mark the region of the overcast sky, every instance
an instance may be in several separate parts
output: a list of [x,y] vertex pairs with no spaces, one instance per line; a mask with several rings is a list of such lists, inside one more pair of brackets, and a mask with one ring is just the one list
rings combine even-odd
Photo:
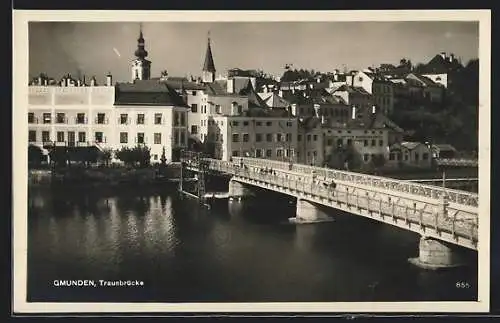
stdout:
[[[296,68],[314,69],[325,72],[335,69],[360,69],[385,63],[397,64],[402,57],[409,58],[413,63],[426,62],[439,52],[446,51],[462,58],[463,63],[478,56],[479,26],[478,22],[419,22],[224,22],[220,23],[204,22],[143,22],[143,32],[149,54],[148,59],[152,61],[152,76],[157,76],[165,68],[172,76],[200,75],[207,44],[207,33],[210,29],[214,59],[218,75],[230,68],[259,69],[281,76],[285,64],[290,63]],[[112,73],[115,81],[130,81],[130,68],[137,45],[140,23],[102,22],[31,22],[29,26],[30,78],[43,72],[57,79],[68,72],[76,76],[78,69],[87,76],[95,75],[101,83],[108,71]]]

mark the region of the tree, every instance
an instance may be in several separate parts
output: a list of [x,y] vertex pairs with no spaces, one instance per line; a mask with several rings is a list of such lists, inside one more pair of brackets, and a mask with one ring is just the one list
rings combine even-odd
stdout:
[[29,145],[28,148],[28,162],[29,166],[34,167],[40,167],[43,156],[41,149],[38,147],[33,145]]
[[116,157],[120,160],[126,165],[131,166],[135,166],[139,165],[140,167],[144,167],[149,166],[150,162],[150,148],[143,146],[138,146],[133,148],[123,147],[116,152]]
[[109,148],[105,148],[99,155],[99,160],[103,162],[104,162],[105,166],[109,166],[109,164],[113,156],[113,150]]
[[160,160],[162,165],[166,165],[166,159],[167,161],[166,157],[165,148],[164,146],[162,149],[162,152]]

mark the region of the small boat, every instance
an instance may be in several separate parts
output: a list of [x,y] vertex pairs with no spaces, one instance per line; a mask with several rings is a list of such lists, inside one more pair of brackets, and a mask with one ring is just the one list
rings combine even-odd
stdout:
[[313,220],[306,220],[298,219],[295,217],[290,217],[289,219],[288,217],[288,222],[294,224],[311,224],[315,223],[332,222],[336,220],[333,218],[328,218]]

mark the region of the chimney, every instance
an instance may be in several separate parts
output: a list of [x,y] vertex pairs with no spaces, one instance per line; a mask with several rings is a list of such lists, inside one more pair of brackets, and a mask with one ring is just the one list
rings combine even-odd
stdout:
[[446,59],[446,52],[441,52],[440,55],[443,59]]
[[43,81],[42,74],[40,74],[38,78],[38,84],[39,86],[43,85]]
[[310,90],[311,89],[315,88],[314,87],[314,86],[311,82],[309,85]]
[[82,85],[84,86],[88,85],[86,83],[86,77],[84,74],[83,77]]
[[281,97],[283,97],[283,91],[281,89],[278,91],[278,95]]
[[44,80],[44,86],[48,86],[48,80],[46,77]]
[[291,106],[291,112],[293,116],[297,116],[297,104],[295,103],[294,102]]
[[356,118],[356,106],[352,106],[352,119],[355,120]]
[[293,87],[291,88],[292,94],[295,94],[295,87]]
[[97,86],[96,81],[96,79],[94,75],[91,79],[90,84],[90,86]]
[[108,74],[106,76],[106,86],[112,86],[112,76],[110,72],[108,72]]
[[65,77],[64,80],[64,86],[67,87],[69,86],[69,82],[70,78],[69,75]]
[[321,118],[321,124],[324,125],[326,124],[326,119],[324,115],[322,115]]
[[454,54],[450,54],[449,60],[452,64],[454,60]]
[[376,112],[376,107],[374,104],[372,107],[372,114],[375,114]]
[[267,86],[264,86],[263,91],[263,93],[268,93],[268,89]]
[[234,80],[235,79],[231,78],[227,80],[227,93],[234,93]]
[[316,117],[320,117],[319,112],[320,114],[320,105],[318,104],[314,104],[314,108],[315,114]]

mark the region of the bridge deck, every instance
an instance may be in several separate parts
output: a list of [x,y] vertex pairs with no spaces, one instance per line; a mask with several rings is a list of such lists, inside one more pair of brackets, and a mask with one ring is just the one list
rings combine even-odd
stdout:
[[[206,159],[210,170],[233,175],[235,180],[252,185],[298,197],[302,197],[320,204],[368,217],[418,233],[472,249],[477,249],[478,212],[477,208],[478,194],[381,177],[297,164],[292,165],[283,162],[249,158],[237,159],[242,160],[245,167],[241,169],[239,163],[235,163],[211,159]],[[449,198],[448,215],[443,215],[438,212],[443,195]],[[330,182],[333,178],[338,187],[334,190],[320,184]],[[273,170],[270,174],[263,171],[263,166]]]

